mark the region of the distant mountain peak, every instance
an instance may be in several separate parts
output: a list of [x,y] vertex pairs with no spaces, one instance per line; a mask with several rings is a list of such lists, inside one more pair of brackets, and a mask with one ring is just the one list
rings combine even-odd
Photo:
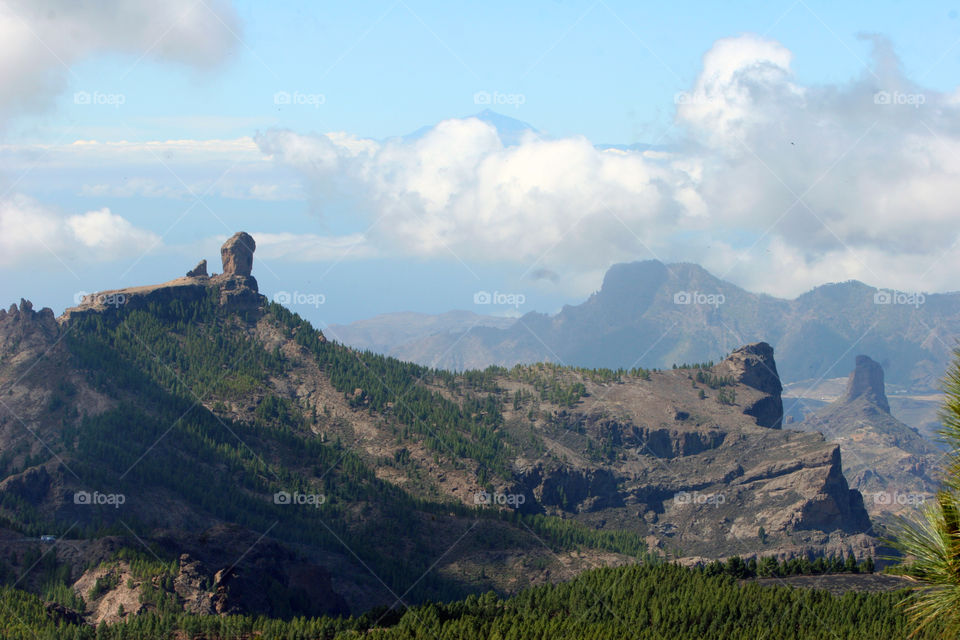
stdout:
[[855,368],[851,373],[848,380],[847,390],[843,399],[844,402],[851,402],[863,396],[887,413],[890,413],[889,403],[885,394],[884,373],[882,366],[877,362],[865,355],[857,355]]
[[476,118],[493,125],[501,132],[515,132],[528,131],[537,132],[537,129],[532,125],[526,122],[497,112],[488,108],[470,117]]
[[624,263],[617,263],[611,266],[605,273],[601,287],[602,291],[614,290],[626,287],[634,287],[637,281],[652,280],[659,282],[665,279],[668,272],[666,267],[661,261],[654,259]]
[[[533,125],[518,119],[507,116],[487,108],[475,114],[466,116],[462,119],[474,118],[490,125],[495,128],[500,139],[504,145],[511,146],[519,144],[528,132],[537,135],[541,134]],[[423,137],[435,128],[436,124],[423,126],[412,132],[401,137],[404,140],[417,140]]]

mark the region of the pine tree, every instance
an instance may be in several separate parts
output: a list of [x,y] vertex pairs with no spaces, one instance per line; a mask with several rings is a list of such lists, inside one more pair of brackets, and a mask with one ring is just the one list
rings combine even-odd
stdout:
[[924,505],[919,515],[901,521],[895,530],[892,544],[905,554],[904,569],[920,583],[915,589],[915,598],[907,607],[915,627],[915,634],[937,621],[945,625],[945,637],[956,637],[960,632],[960,418],[960,350],[955,350],[953,362],[944,380],[945,401],[940,415],[942,427],[940,434],[949,449],[942,485],[934,500]]

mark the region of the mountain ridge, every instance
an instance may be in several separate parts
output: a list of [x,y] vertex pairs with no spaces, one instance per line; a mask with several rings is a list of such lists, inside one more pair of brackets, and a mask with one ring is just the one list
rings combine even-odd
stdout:
[[718,360],[738,345],[766,340],[776,349],[783,382],[843,376],[855,366],[850,348],[854,344],[878,357],[892,383],[919,391],[936,390],[951,357],[953,336],[960,334],[960,293],[911,294],[875,288],[856,280],[822,284],[790,300],[754,293],[720,279],[695,263],[665,264],[655,259],[614,265],[605,274],[601,288],[580,303],[565,306],[554,316],[531,310],[506,327],[477,326],[463,331],[433,333],[424,325],[406,327],[406,338],[400,343],[375,345],[348,331],[353,347],[368,348],[425,365],[456,370],[549,361],[578,366],[610,368],[640,366],[660,369],[684,362]]

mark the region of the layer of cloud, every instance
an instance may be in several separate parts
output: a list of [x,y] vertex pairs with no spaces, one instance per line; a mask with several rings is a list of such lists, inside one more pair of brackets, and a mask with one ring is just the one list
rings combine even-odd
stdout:
[[0,202],[0,265],[5,267],[28,262],[35,264],[52,263],[55,267],[139,256],[159,245],[160,240],[156,234],[136,227],[123,217],[106,208],[73,215],[63,215],[26,196],[18,195]]
[[325,202],[347,199],[354,209],[367,215],[371,240],[379,246],[426,256],[449,256],[451,252],[464,260],[514,260],[531,262],[557,251],[566,261],[590,263],[591,256],[566,250],[571,245],[613,241],[621,254],[635,251],[652,229],[678,225],[695,215],[670,195],[685,187],[688,177],[638,153],[598,152],[586,138],[547,140],[530,137],[518,146],[504,146],[493,126],[476,119],[446,120],[416,141],[392,140],[384,143],[334,135],[301,135],[286,131],[268,132],[257,139],[263,151],[303,172],[321,211]]
[[293,262],[305,262],[334,261],[346,259],[359,259],[373,257],[376,253],[364,234],[350,234],[342,236],[323,236],[314,234],[275,233],[267,232],[251,232],[257,243],[257,256],[262,259],[275,259]]
[[81,140],[65,144],[0,144],[0,173],[18,177],[25,191],[36,194],[48,186],[56,190],[72,192],[88,198],[160,198],[191,200],[199,195],[269,202],[304,200],[304,195],[295,172],[282,168],[267,160],[249,136],[233,139],[180,139],[137,142]]
[[94,165],[106,166],[159,165],[194,167],[208,165],[222,168],[231,164],[251,164],[264,165],[264,159],[253,139],[248,136],[234,139],[212,139],[206,140],[182,139],[147,141],[115,141],[77,140],[70,143],[52,145],[38,144],[0,144],[0,167],[8,171],[27,170],[38,166],[75,168]]
[[0,4],[0,122],[14,113],[43,107],[64,88],[74,63],[90,55],[105,52],[125,53],[131,56],[133,65],[144,59],[174,62],[203,68],[219,64],[236,46],[239,21],[231,5],[224,0],[163,0],[99,0],[95,2],[76,2],[72,0],[7,0]]
[[702,71],[691,89],[677,96],[676,122],[685,135],[670,153],[595,149],[585,138],[542,139],[530,134],[514,145],[506,145],[494,127],[477,119],[445,120],[419,139],[378,142],[342,134],[308,135],[275,129],[255,138],[263,153],[301,172],[318,209],[346,198],[366,219],[369,241],[382,251],[421,256],[457,256],[464,260],[511,261],[533,273],[545,269],[562,274],[562,281],[585,281],[581,276],[617,261],[652,257],[696,261],[751,288],[790,296],[822,282],[857,278],[879,285],[932,290],[955,288],[953,276],[960,264],[954,245],[958,238],[956,202],[960,202],[960,91],[949,95],[921,88],[905,78],[887,42],[873,37],[874,61],[859,79],[839,85],[803,86],[791,72],[791,52],[776,41],[749,35],[717,41],[704,57]]

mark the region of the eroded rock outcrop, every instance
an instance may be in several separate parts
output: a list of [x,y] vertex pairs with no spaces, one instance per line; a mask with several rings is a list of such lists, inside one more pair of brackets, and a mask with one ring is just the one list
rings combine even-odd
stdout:
[[258,283],[252,275],[253,256],[256,246],[254,239],[247,232],[237,232],[221,246],[221,254],[223,273],[210,278],[210,283],[219,286],[221,304],[235,310],[251,311],[262,305],[263,299],[258,293]]
[[863,498],[859,491],[850,489],[842,470],[840,446],[835,446],[830,453],[829,470],[818,492],[810,499],[805,502],[799,512],[799,516],[793,526],[797,528],[810,529],[828,529],[839,521],[849,533],[867,531],[871,525],[864,503]]
[[662,428],[654,429],[645,427],[633,429],[633,438],[627,441],[627,445],[635,445],[639,451],[661,458],[673,458],[694,455],[718,447],[723,444],[726,434],[718,430],[698,430],[694,431]]
[[221,246],[221,255],[223,266],[223,276],[250,276],[252,271],[253,255],[256,248],[256,244],[252,236],[245,232],[237,232]]
[[[745,541],[757,540],[761,527],[770,538],[768,550],[835,545],[868,538],[872,525],[861,494],[847,483],[839,447],[819,435],[781,429],[782,413],[781,386],[771,347],[763,342],[736,349],[726,360],[708,369],[678,369],[604,382],[582,379],[587,393],[573,405],[555,408],[536,425],[547,449],[558,453],[515,463],[513,483],[502,491],[524,496],[519,510],[573,518],[595,528],[633,530],[647,539],[701,553],[714,554],[742,549]],[[514,419],[530,419],[526,407],[519,407]]]
[[855,368],[849,376],[847,387],[843,402],[848,403],[862,397],[875,404],[889,414],[890,408],[885,392],[884,373],[881,365],[866,355],[857,355]]
[[732,376],[736,381],[762,392],[766,395],[745,408],[743,412],[755,418],[758,425],[777,429],[781,428],[783,419],[782,386],[777,370],[772,346],[764,341],[746,345],[735,350],[722,362],[717,366],[719,374]]
[[582,470],[565,467],[545,469],[541,464],[517,474],[517,483],[511,491],[514,495],[524,495],[523,503],[519,505],[519,510],[528,513],[542,512],[544,507],[553,507],[567,512],[582,513],[623,506],[623,500],[618,490],[618,482],[616,476],[608,470],[601,469],[591,470]]
[[193,277],[208,276],[207,269],[207,263],[206,259],[203,259],[192,269],[186,273],[186,277]]
[[43,308],[38,312],[33,309],[33,305],[29,300],[21,299],[19,306],[13,303],[8,310],[0,309],[0,352],[6,344],[20,343],[22,341],[47,342],[58,334],[58,328],[53,311],[49,308]]
[[884,386],[884,372],[881,365],[866,355],[858,355],[854,370],[850,373],[845,393],[832,403],[807,414],[795,428],[822,433],[827,439],[839,442],[843,451],[844,471],[849,478],[852,486],[863,493],[868,511],[880,519],[914,510],[918,504],[932,496],[939,487],[938,471],[942,453],[916,430],[903,423],[891,414]]
[[179,561],[179,571],[174,581],[174,588],[186,611],[201,614],[250,614],[274,617],[336,615],[348,612],[345,599],[333,589],[331,574],[326,568],[298,555],[277,541],[259,536],[234,525],[226,525],[207,530],[199,536],[182,536],[160,540],[161,545],[182,550]]
[[220,247],[224,273],[208,276],[206,260],[202,260],[183,277],[156,285],[124,288],[85,295],[78,306],[66,310],[60,320],[65,323],[73,317],[91,312],[108,313],[147,307],[151,303],[164,303],[177,299],[187,302],[197,301],[205,297],[209,287],[218,287],[220,294],[220,304],[231,311],[254,312],[266,306],[266,299],[258,293],[258,283],[252,275],[253,255],[256,245],[254,239],[247,232],[237,232]]

